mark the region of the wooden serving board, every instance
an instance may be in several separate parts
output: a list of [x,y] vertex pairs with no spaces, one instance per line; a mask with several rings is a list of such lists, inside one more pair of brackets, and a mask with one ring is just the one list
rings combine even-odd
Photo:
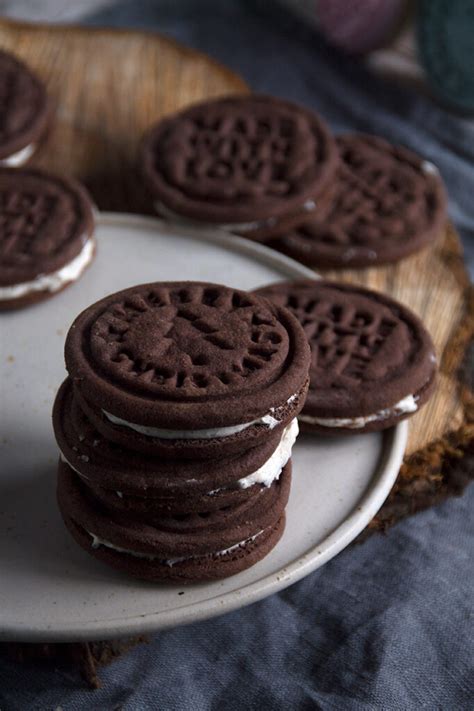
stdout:
[[[57,120],[33,161],[36,165],[75,176],[87,184],[100,209],[149,213],[150,206],[135,169],[138,142],[145,129],[160,117],[198,100],[219,95],[249,91],[243,81],[236,75],[207,57],[156,34],[80,27],[33,25],[0,20],[0,46],[19,55],[43,78],[55,105]],[[360,283],[391,294],[419,314],[432,334],[440,363],[440,373],[437,392],[427,406],[412,419],[407,455],[413,455],[442,440],[450,432],[462,433],[455,441],[469,444],[473,436],[472,394],[468,387],[461,388],[457,375],[473,328],[473,294],[462,260],[460,241],[453,228],[448,227],[434,247],[394,265],[386,267],[325,273],[330,276]]]

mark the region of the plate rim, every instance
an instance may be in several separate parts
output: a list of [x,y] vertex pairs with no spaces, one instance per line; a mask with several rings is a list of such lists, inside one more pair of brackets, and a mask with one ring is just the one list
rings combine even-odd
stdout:
[[[2,624],[0,631],[0,641],[58,642],[108,639],[125,635],[156,632],[160,630],[213,618],[249,605],[284,589],[319,568],[349,545],[364,529],[382,505],[396,480],[406,447],[408,432],[407,420],[382,433],[383,443],[380,461],[376,474],[362,494],[357,505],[339,525],[321,541],[282,569],[267,574],[239,588],[221,594],[217,593],[204,601],[198,601],[165,610],[132,615],[124,617],[84,622],[61,621],[61,630],[53,629],[51,625],[28,627],[16,621],[12,624]],[[288,276],[319,279],[320,275],[295,261],[265,246],[211,227],[196,227],[183,224],[172,224],[155,217],[125,213],[104,212],[96,214],[96,225],[126,227],[142,229],[159,228],[190,238],[222,245],[234,252],[257,257],[263,263],[283,269]]]
[[289,275],[316,280],[321,278],[317,272],[301,264],[295,260],[263,244],[229,232],[221,228],[210,225],[202,226],[196,226],[183,221],[172,223],[159,217],[130,213],[105,212],[95,211],[95,225],[127,227],[128,226],[150,229],[154,227],[164,228],[171,233],[175,233],[177,237],[182,236],[200,241],[223,245],[231,251],[246,255],[258,255],[261,261],[270,266],[275,265],[286,270]]

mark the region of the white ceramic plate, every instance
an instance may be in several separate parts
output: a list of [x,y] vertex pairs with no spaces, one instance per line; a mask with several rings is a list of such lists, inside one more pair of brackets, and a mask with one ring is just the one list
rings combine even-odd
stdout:
[[213,281],[248,289],[280,279],[314,276],[312,272],[281,255],[245,240],[219,233],[175,228],[152,218],[111,215],[100,216],[97,232],[98,254],[92,267],[78,283],[45,303],[0,318],[0,639],[26,641],[65,641],[106,638],[152,630],[214,616],[265,597],[310,573],[342,550],[366,526],[386,498],[397,475],[405,447],[407,428],[405,423],[385,433],[326,439],[300,437],[294,451],[293,464],[294,473],[284,536],[268,557],[247,571],[223,581],[189,586],[156,586],[131,580],[92,559],[73,542],[61,521],[55,502],[55,470],[58,455],[51,428],[51,411],[54,395],[65,374],[63,359],[63,340],[74,317],[86,306],[109,293],[134,284],[157,280],[192,279]]

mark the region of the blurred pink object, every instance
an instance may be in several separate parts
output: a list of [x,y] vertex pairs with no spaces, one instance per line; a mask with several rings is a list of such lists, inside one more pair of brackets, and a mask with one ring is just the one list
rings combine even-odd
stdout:
[[316,0],[316,15],[320,31],[330,43],[349,53],[365,53],[380,47],[395,33],[400,24],[406,8],[406,0]]

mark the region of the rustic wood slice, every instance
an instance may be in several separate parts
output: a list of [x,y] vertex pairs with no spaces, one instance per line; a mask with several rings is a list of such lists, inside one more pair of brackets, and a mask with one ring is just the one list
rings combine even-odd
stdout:
[[[247,92],[247,87],[238,76],[205,56],[158,35],[116,30],[26,24],[0,20],[0,47],[17,55],[28,63],[45,82],[56,107],[56,122],[34,158],[33,164],[76,177],[87,184],[99,208],[107,210],[150,212],[150,203],[136,174],[135,163],[139,138],[147,127],[158,118],[198,100],[231,93]],[[392,494],[367,531],[384,528],[403,517],[461,491],[474,472],[474,403],[471,378],[461,382],[459,373],[474,332],[474,293],[463,264],[460,241],[453,228],[448,227],[434,247],[392,266],[325,274],[385,291],[409,306],[424,320],[433,337],[441,366],[437,392],[430,403],[413,418],[406,460]],[[76,653],[83,656],[90,683],[96,684],[95,664],[100,664],[100,658],[93,660],[86,644]]]
[[1,19],[0,24],[0,47],[17,55],[36,71],[45,83],[56,108],[55,120],[49,134],[31,164],[77,177],[89,187],[99,208],[104,210],[148,212],[150,203],[136,174],[136,164],[138,141],[144,132],[154,121],[191,103],[221,95],[247,92],[246,84],[237,75],[201,53],[180,46],[172,40],[154,34],[75,26],[32,25]]

